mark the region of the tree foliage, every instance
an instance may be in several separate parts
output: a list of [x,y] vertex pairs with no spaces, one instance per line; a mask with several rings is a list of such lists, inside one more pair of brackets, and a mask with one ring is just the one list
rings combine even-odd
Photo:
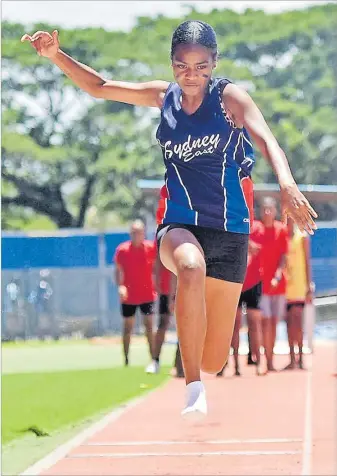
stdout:
[[[90,210],[94,210],[109,223],[117,224],[145,213],[148,205],[135,185],[139,178],[162,178],[163,166],[154,136],[158,115],[156,111],[93,99],[79,90],[55,67],[45,59],[37,56],[28,44],[20,44],[20,38],[25,31],[24,25],[4,22],[2,26],[2,122],[2,196],[4,228],[32,228],[41,226],[82,227],[88,222]],[[171,80],[169,53],[172,32],[179,22],[185,19],[201,19],[211,24],[217,31],[220,55],[216,75],[225,76],[245,87],[260,107],[275,135],[288,156],[295,178],[300,183],[332,184],[337,182],[336,138],[337,74],[337,5],[327,4],[305,10],[274,14],[249,9],[240,14],[230,10],[214,10],[206,15],[193,9],[180,20],[160,16],[156,18],[140,17],[130,33],[93,28],[63,30],[54,24],[35,24],[33,30],[60,30],[61,47],[69,54],[99,71],[109,78],[138,81],[156,78]],[[274,182],[275,178],[263,159],[258,157],[254,175],[255,182]],[[332,218],[333,208],[324,207],[324,219]]]

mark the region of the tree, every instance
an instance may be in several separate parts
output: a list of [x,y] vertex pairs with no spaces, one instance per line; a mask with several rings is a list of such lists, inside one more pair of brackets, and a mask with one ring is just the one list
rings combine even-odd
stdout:
[[[5,74],[4,87],[4,130],[2,148],[3,163],[2,176],[6,184],[11,185],[3,195],[3,204],[7,213],[13,210],[13,206],[29,208],[38,213],[46,215],[59,227],[83,227],[86,213],[94,196],[103,209],[112,205],[118,208],[122,219],[128,218],[137,199],[134,195],[137,179],[143,176],[148,168],[158,174],[163,170],[154,163],[159,154],[153,154],[150,146],[152,129],[142,120],[135,127],[138,111],[132,107],[115,103],[104,103],[90,99],[87,95],[76,90],[60,71],[49,63],[38,58],[40,63],[27,65],[27,59],[20,64],[17,59],[7,60],[6,68],[9,72],[13,61],[16,67],[16,74],[11,76]],[[78,52],[73,55],[81,57],[81,47]],[[22,97],[18,104],[18,92]],[[111,196],[111,189],[116,193]]]
[[[155,146],[154,132],[159,113],[122,104],[94,100],[77,88],[46,60],[39,57],[29,47],[18,43],[24,29],[22,25],[3,22],[3,185],[2,198],[5,226],[14,227],[27,226],[43,215],[58,227],[76,227],[85,225],[88,209],[95,208],[102,217],[113,214],[115,222],[122,222],[145,213],[148,205],[135,185],[139,178],[162,178],[163,166],[159,148]],[[159,16],[155,18],[141,17],[130,33],[109,32],[102,29],[60,30],[61,43],[66,52],[110,78],[140,81],[155,78],[171,80],[169,54],[171,33],[180,21],[190,18],[202,19],[213,25],[218,35],[220,58],[216,74],[228,77],[247,88],[259,106],[288,157],[296,180],[301,183],[337,183],[336,143],[337,131],[335,110],[337,105],[336,70],[337,66],[336,35],[337,5],[329,4],[298,11],[270,15],[249,9],[240,14],[226,9],[203,14],[193,8],[184,18],[176,19]],[[274,182],[275,178],[267,164],[258,157],[253,179],[257,182]],[[332,207],[323,207],[321,218],[330,219],[337,210]],[[58,26],[37,24],[33,29],[53,29]]]

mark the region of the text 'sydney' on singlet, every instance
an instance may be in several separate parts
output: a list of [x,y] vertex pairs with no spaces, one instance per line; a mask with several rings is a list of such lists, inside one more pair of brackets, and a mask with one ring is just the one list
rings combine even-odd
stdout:
[[157,132],[157,139],[162,149],[166,169],[164,186],[161,191],[157,215],[157,224],[183,223],[221,229],[232,232],[248,234],[253,218],[253,186],[250,176],[255,161],[253,148],[247,130],[237,128],[224,109],[221,100],[223,89],[231,81],[216,78],[210,81],[204,100],[196,112],[191,115],[186,114],[181,107],[181,88],[175,83],[170,84],[164,98],[161,114],[161,119]]

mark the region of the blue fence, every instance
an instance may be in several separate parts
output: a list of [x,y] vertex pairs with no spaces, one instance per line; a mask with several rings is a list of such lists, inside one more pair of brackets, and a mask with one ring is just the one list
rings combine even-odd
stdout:
[[[2,338],[7,339],[50,336],[56,337],[77,333],[87,336],[101,334],[113,334],[120,333],[122,328],[117,291],[114,280],[114,266],[113,259],[117,246],[128,238],[128,232],[124,230],[115,233],[97,234],[80,234],[76,231],[67,231],[66,237],[62,231],[59,235],[42,237],[7,234],[2,235],[2,278],[1,283],[2,305],[1,311],[2,327]],[[316,284],[316,296],[337,294],[337,224],[319,227],[311,241],[313,277]],[[141,320],[138,315],[136,332],[141,330]],[[153,231],[148,238],[153,238]]]
[[[118,245],[129,238],[128,231],[115,232],[101,235],[77,235],[37,237],[23,236],[2,236],[2,270],[9,270],[52,268],[97,268],[101,265],[110,267],[113,263],[113,256]],[[318,229],[311,239],[311,247],[313,274],[318,294],[330,293],[337,290],[337,226],[325,226]],[[104,263],[100,262],[100,237],[104,247]]]
[[89,236],[81,235],[79,236],[47,237],[30,237],[26,236],[12,237],[2,237],[2,269],[46,268],[53,268],[98,267],[98,236]]

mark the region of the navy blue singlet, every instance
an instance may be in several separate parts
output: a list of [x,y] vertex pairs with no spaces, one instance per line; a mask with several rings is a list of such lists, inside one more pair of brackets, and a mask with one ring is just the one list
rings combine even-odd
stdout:
[[181,105],[181,88],[175,83],[170,84],[165,95],[161,112],[161,119],[156,136],[162,150],[166,170],[165,177],[165,185],[161,192],[161,202],[157,216],[158,224],[169,224],[173,223],[190,224],[226,230],[232,232],[248,234],[252,217],[253,205],[252,200],[253,188],[250,176],[255,161],[253,148],[247,131],[236,127],[224,110],[221,97],[224,87],[231,81],[217,78],[210,81],[204,100],[196,112],[190,115],[184,112]]

